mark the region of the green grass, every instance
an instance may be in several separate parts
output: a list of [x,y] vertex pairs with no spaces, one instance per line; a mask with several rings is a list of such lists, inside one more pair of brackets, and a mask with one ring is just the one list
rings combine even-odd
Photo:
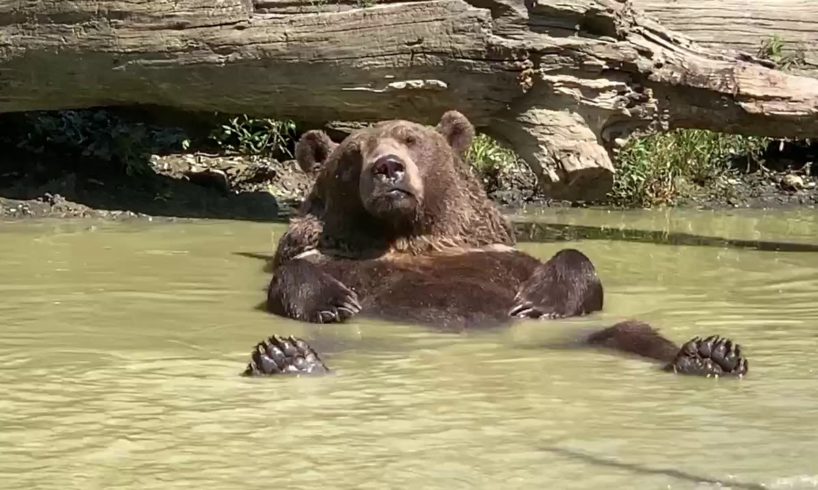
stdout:
[[499,191],[512,191],[535,192],[533,188],[536,184],[536,178],[525,162],[512,150],[502,145],[492,138],[484,134],[477,134],[466,155],[466,160],[472,167],[485,189],[490,194]]
[[739,136],[700,130],[687,129],[666,132],[632,140],[623,147],[617,157],[617,172],[613,189],[609,196],[611,202],[616,205],[646,207],[674,204],[680,197],[685,197],[697,187],[704,187],[731,172],[733,162],[739,159],[757,160],[769,141],[765,138]]
[[[110,164],[112,169],[121,168],[129,176],[149,171],[149,156],[156,153],[183,152],[191,149],[191,140],[183,129],[162,127],[125,119],[103,109],[33,112],[5,115],[0,121],[0,142],[30,154],[54,157],[64,161],[91,161]],[[248,155],[263,155],[275,158],[293,158],[292,150],[295,143],[296,126],[294,122],[252,117],[243,115],[231,118],[211,131],[206,146],[213,145],[220,151]]]
[[[710,186],[733,172],[733,163],[742,159],[753,161],[758,159],[770,139],[726,134],[700,130],[681,129],[630,140],[620,151],[617,158],[617,172],[612,190],[606,199],[606,203],[626,207],[648,207],[675,204],[679,199],[692,195],[696,190]],[[515,152],[502,146],[495,140],[483,134],[478,134],[467,154],[467,159],[488,189],[495,189],[501,187],[501,176],[511,172],[529,171]]]

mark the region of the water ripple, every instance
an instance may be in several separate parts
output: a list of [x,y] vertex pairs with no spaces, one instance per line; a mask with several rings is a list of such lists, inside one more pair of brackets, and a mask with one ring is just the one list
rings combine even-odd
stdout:
[[[523,324],[507,332],[454,336],[411,327],[364,322],[318,327],[276,319],[254,310],[266,284],[262,264],[227,251],[246,250],[247,243],[270,244],[269,227],[255,224],[201,223],[177,226],[16,228],[0,242],[0,270],[16,280],[0,283],[0,311],[4,320],[0,357],[0,488],[78,488],[152,488],[305,486],[323,482],[342,488],[519,488],[706,488],[663,468],[710,480],[764,483],[770,488],[815,488],[818,447],[808,430],[818,418],[818,377],[812,363],[818,344],[818,255],[594,241],[575,244],[595,259],[606,288],[605,311],[582,320]],[[657,324],[667,336],[679,342],[696,335],[717,333],[738,339],[751,359],[751,375],[745,380],[706,380],[669,375],[644,360],[598,352],[540,348],[543,338],[556,338],[580,326],[606,324],[632,316]],[[312,379],[246,379],[238,376],[254,343],[270,333],[295,333],[316,341],[336,375]],[[562,246],[525,245],[545,258]],[[586,458],[545,451],[546,447],[568,448]],[[802,237],[818,222],[799,220]]]

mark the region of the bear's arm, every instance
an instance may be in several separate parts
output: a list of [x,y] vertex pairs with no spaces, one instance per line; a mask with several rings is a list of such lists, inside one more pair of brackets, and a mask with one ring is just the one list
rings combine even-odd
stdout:
[[315,323],[331,323],[342,322],[358,313],[361,309],[356,293],[340,281],[323,270],[320,264],[312,263],[306,253],[280,264],[276,269],[268,289],[267,306],[269,311],[284,317]]
[[563,249],[545,263],[538,265],[530,276],[522,285],[515,298],[515,304],[510,312],[511,316],[522,318],[563,318],[588,314],[602,309],[604,297],[601,282],[591,261],[582,253],[574,249]]
[[273,270],[303,253],[315,249],[318,245],[321,234],[323,230],[323,223],[318,217],[312,214],[307,214],[293,219],[284,235],[279,240],[273,260]]

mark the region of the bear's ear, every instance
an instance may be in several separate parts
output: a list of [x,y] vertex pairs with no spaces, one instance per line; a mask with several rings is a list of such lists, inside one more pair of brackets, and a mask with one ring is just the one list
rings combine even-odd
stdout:
[[462,113],[453,110],[444,113],[436,128],[438,132],[442,134],[449,144],[458,154],[463,155],[470,147],[475,136],[475,131],[474,127],[471,123]]
[[310,130],[303,134],[295,146],[295,156],[300,168],[306,173],[309,174],[316,172],[321,169],[329,156],[335,148],[338,145],[332,141],[326,133],[320,130]]

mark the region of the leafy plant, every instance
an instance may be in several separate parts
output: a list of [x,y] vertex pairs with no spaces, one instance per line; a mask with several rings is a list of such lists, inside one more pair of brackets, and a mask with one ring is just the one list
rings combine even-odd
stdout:
[[478,134],[475,138],[466,155],[467,160],[486,184],[497,180],[502,173],[511,169],[517,165],[519,160],[518,156],[511,150],[501,145],[494,139],[484,134]]
[[762,41],[759,49],[757,53],[759,57],[773,61],[780,68],[786,70],[792,68],[796,68],[804,65],[806,61],[805,54],[803,48],[796,48],[793,52],[786,53],[787,42],[777,35],[774,35],[769,38]]
[[294,158],[290,147],[295,138],[296,126],[293,121],[282,121],[266,118],[252,118],[247,115],[241,115],[230,119],[228,123],[213,131],[210,137],[219,147],[225,150],[243,154],[255,155],[268,154],[272,156],[285,156],[289,158]]
[[621,205],[649,206],[673,203],[688,191],[691,185],[704,186],[729,172],[733,161],[739,158],[758,159],[768,143],[769,139],[719,133],[702,130],[684,130],[672,131],[632,140],[622,148],[618,156],[618,169],[613,189],[609,196],[612,201]]

